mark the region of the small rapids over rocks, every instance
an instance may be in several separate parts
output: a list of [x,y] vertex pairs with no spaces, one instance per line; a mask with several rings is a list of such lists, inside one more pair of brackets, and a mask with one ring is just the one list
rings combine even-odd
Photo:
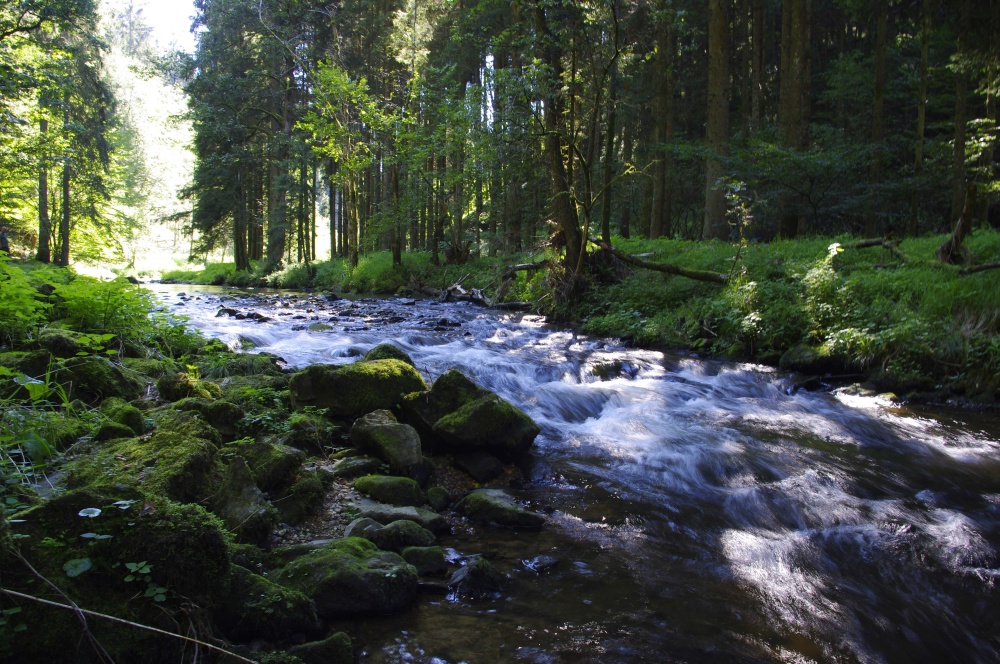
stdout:
[[711,362],[635,349],[549,327],[541,317],[498,313],[470,305],[407,300],[330,300],[318,294],[247,293],[217,289],[152,286],[165,305],[203,332],[235,347],[278,354],[294,369],[317,363],[349,363],[381,342],[392,342],[411,356],[428,382],[453,367],[522,408],[543,428],[533,450],[526,483],[512,492],[549,518],[542,531],[472,530],[441,538],[454,559],[481,553],[510,578],[502,597],[473,601],[427,595],[405,614],[342,625],[365,650],[363,661],[447,663],[538,662],[1000,662],[1000,422],[994,415],[922,413],[847,391],[831,393],[795,391],[792,377],[758,366]]

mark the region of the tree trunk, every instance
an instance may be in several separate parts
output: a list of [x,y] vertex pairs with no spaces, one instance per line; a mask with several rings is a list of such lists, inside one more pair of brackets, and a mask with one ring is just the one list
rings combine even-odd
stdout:
[[[811,0],[786,0],[782,5],[782,32],[779,100],[779,121],[782,131],[783,146],[802,151],[808,143],[809,56],[811,19],[810,14]],[[799,233],[803,224],[798,209],[801,205],[799,197],[789,194],[784,197],[782,218],[779,233],[782,237],[793,238]]]
[[63,266],[69,266],[70,246],[70,226],[71,222],[70,207],[70,193],[71,173],[70,160],[67,155],[64,162],[62,176],[62,211],[59,228],[60,246],[60,253],[57,264]]
[[560,124],[565,104],[561,93],[563,73],[561,48],[549,29],[544,8],[537,4],[534,12],[535,26],[543,52],[543,60],[550,68],[550,77],[548,90],[545,95],[544,112],[545,139],[543,148],[547,164],[551,190],[553,216],[562,233],[566,248],[565,263],[567,270],[575,272],[581,264],[583,238],[572,198],[563,155],[563,139]]
[[675,16],[672,12],[666,13],[664,6],[660,8],[666,15],[661,17],[657,32],[657,58],[658,68],[656,96],[654,103],[654,120],[653,149],[659,152],[658,159],[654,162],[653,177],[653,196],[650,221],[649,238],[656,238],[670,232],[670,173],[672,162],[672,145],[674,118],[674,55],[676,48]]
[[39,262],[49,263],[51,259],[51,221],[49,216],[48,201],[49,197],[48,188],[48,162],[47,149],[45,145],[48,129],[48,119],[41,119],[39,124],[40,136],[43,147],[43,153],[40,159],[38,182],[38,242],[36,258]]
[[[952,182],[951,226],[955,226],[961,218],[966,198],[966,169],[965,165],[967,121],[968,74],[961,66],[956,75],[953,149]],[[965,37],[970,27],[970,15],[969,0],[961,0],[960,13],[959,52],[965,52]]]
[[869,184],[871,192],[865,223],[865,237],[873,237],[879,234],[879,217],[881,213],[880,189],[881,185],[883,153],[885,94],[886,90],[886,62],[888,38],[888,0],[876,0],[877,23],[875,53],[875,87],[872,120],[871,140],[873,151],[869,174]]
[[245,271],[249,269],[248,246],[247,201],[247,193],[244,182],[246,176],[242,167],[238,167],[237,178],[238,187],[237,196],[237,203],[234,218],[233,242],[234,246],[234,263],[237,271]]
[[763,42],[764,0],[752,0],[751,54],[751,65],[752,69],[751,80],[751,129],[755,130],[760,125],[762,117],[763,83],[763,65],[765,48]]
[[607,124],[604,151],[604,178],[602,195],[601,237],[605,242],[610,244],[611,238],[612,183],[616,172],[616,165],[614,151],[615,145],[617,110],[617,68],[613,67],[610,73]]
[[929,39],[931,26],[930,7],[930,0],[922,0],[920,37],[921,49],[919,90],[917,104],[917,131],[915,151],[915,166],[911,197],[910,212],[908,226],[908,235],[916,237],[919,233],[919,221],[920,191],[921,185],[920,178],[923,164],[926,121],[927,92],[929,64]]
[[713,154],[706,159],[705,202],[704,222],[702,232],[703,239],[725,239],[730,232],[726,217],[726,202],[724,190],[718,186],[718,180],[724,175],[723,160],[728,154],[729,126],[729,21],[728,0],[710,0],[708,63],[708,78],[707,139]]

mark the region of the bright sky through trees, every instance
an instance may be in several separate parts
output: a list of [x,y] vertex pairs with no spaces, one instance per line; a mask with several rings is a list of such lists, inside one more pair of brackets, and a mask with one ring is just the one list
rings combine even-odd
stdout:
[[146,21],[154,30],[155,39],[161,49],[166,49],[174,45],[184,51],[193,53],[195,46],[195,39],[190,29],[195,10],[190,0],[150,0],[144,3],[139,3]]

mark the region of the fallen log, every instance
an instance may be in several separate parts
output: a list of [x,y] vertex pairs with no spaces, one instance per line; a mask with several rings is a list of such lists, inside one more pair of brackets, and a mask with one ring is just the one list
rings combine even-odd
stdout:
[[641,268],[696,280],[726,285],[729,281],[729,275],[703,270],[697,270],[666,263],[654,263],[635,257],[616,249],[601,241],[591,239],[591,241],[627,264]]
[[894,255],[900,260],[905,262],[909,259],[890,238],[875,238],[871,239],[867,239],[840,246],[845,249],[859,249],[873,247],[881,247]]
[[971,274],[994,269],[1000,269],[1000,262],[994,262],[990,263],[987,263],[969,266],[960,270],[959,273],[963,275]]

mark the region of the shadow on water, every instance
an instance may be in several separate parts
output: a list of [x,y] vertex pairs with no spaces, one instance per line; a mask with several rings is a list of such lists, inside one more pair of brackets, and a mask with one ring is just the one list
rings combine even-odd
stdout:
[[[248,340],[298,367],[316,362],[347,363],[380,342],[392,342],[406,350],[429,381],[453,366],[525,409],[542,426],[527,481],[514,493],[550,518],[543,532],[461,531],[441,540],[459,556],[484,554],[511,579],[502,596],[469,604],[432,593],[404,615],[344,624],[372,662],[804,662],[1000,662],[1000,608],[996,587],[1000,546],[1000,426],[996,417],[910,411],[870,397],[789,391],[789,377],[762,367],[711,362],[632,349],[549,327],[539,317],[498,314],[470,306],[401,300],[329,301],[318,295],[246,294],[218,289],[178,296],[183,288],[153,287],[167,305],[189,317],[192,325],[237,347]],[[221,305],[268,316],[266,323],[215,316]],[[330,330],[308,331],[316,321],[332,326]]]

